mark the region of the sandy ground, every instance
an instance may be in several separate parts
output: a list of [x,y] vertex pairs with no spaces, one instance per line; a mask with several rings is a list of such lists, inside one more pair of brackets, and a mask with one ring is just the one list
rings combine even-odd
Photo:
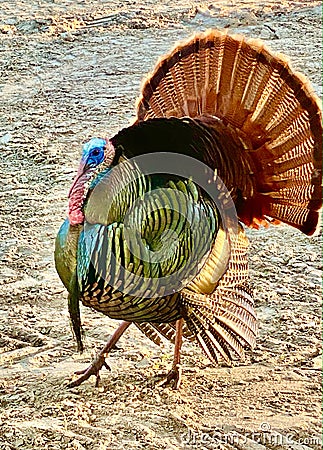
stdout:
[[68,319],[65,292],[55,272],[53,261],[53,245],[56,232],[65,214],[67,192],[76,168],[82,142],[91,136],[112,134],[129,123],[134,114],[134,103],[143,76],[172,44],[196,31],[212,27],[223,27],[265,40],[273,49],[288,54],[294,66],[309,77],[317,93],[321,96],[321,2],[313,1],[221,2],[173,1],[48,1],[2,0],[0,8],[0,65],[1,69],[0,160],[1,185],[0,210],[0,449],[92,449],[252,449],[320,449],[321,359],[321,280],[320,237],[308,238],[287,227],[249,233],[252,240],[251,269],[260,327],[258,345],[239,366],[213,368],[194,344],[185,344],[183,351],[184,380],[180,391],[156,387],[157,375],[168,371],[172,358],[172,346],[166,342],[161,349],[149,341],[133,326],[129,329],[109,358],[111,372],[103,371],[101,387],[96,390],[93,379],[72,390],[65,388],[74,371],[85,367],[116,326],[116,322],[84,308],[82,312],[86,334],[86,352],[81,356],[77,354]]

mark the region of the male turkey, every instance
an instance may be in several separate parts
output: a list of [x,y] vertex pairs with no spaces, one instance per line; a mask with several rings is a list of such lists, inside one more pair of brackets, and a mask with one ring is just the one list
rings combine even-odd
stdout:
[[[161,335],[175,343],[174,364],[166,380],[178,387],[180,382],[179,360],[182,336],[196,340],[213,363],[223,362],[229,364],[234,359],[243,356],[244,347],[254,347],[257,328],[252,296],[248,283],[248,242],[241,222],[252,228],[285,222],[310,236],[317,230],[321,205],[321,160],[322,138],[321,112],[318,100],[305,78],[292,70],[284,57],[272,54],[260,41],[249,40],[220,31],[210,30],[179,44],[158,62],[152,73],[144,80],[137,104],[137,118],[134,124],[110,139],[93,139],[84,146],[80,167],[69,194],[69,214],[57,236],[55,254],[56,268],[69,293],[69,310],[79,349],[82,350],[79,302],[122,322],[98,357],[79,379],[69,385],[76,386],[93,374],[99,379],[99,370],[105,363],[104,357],[131,323],[135,323],[154,342],[159,343]],[[235,207],[239,221],[235,221]]]

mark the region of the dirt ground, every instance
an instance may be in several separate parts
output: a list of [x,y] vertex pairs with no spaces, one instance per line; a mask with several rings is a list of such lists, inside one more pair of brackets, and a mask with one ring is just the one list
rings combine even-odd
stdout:
[[142,78],[152,67],[155,61],[177,41],[196,31],[217,26],[263,39],[272,49],[288,54],[294,67],[307,75],[320,96],[322,87],[321,1],[217,1],[204,3],[196,1],[138,1],[2,0],[0,8],[0,153],[1,192],[0,208],[0,449],[73,449],[77,450],[138,449],[252,449],[321,449],[321,275],[320,236],[309,238],[287,227],[248,233],[252,243],[250,265],[260,329],[257,347],[236,367],[212,367],[196,345],[187,343],[183,350],[184,383],[179,391],[156,386],[157,375],[168,372],[172,359],[172,346],[166,342],[162,348],[156,346],[131,326],[107,361],[112,370],[103,372],[101,386],[97,390],[92,379],[69,391],[66,386],[74,371],[85,367],[116,326],[116,322],[83,307],[82,314],[86,336],[86,352],[77,354],[68,319],[66,293],[55,272],[53,261],[54,238],[66,211],[66,195],[77,166],[82,142],[92,136],[111,135],[128,124],[134,116],[134,104]]

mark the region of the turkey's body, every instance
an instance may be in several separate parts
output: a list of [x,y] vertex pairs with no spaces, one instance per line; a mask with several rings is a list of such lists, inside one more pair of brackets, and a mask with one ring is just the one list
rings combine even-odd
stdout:
[[[87,146],[78,175],[70,192],[69,222],[64,222],[57,239],[55,255],[57,269],[69,293],[69,307],[75,333],[81,348],[79,301],[113,318],[133,322],[149,337],[158,343],[160,334],[174,341],[179,328],[175,329],[175,322],[180,321],[185,337],[197,340],[212,362],[228,362],[243,355],[244,347],[254,347],[257,328],[252,296],[248,284],[248,242],[239,220],[252,227],[283,221],[308,234],[316,231],[321,203],[321,161],[322,133],[320,109],[316,98],[302,78],[291,70],[285,61],[273,55],[258,42],[251,42],[216,31],[210,31],[178,46],[158,63],[153,73],[145,80],[137,106],[137,121],[100,147],[97,141]],[[205,168],[203,176],[199,178],[193,159]],[[97,156],[100,148],[106,154]]]

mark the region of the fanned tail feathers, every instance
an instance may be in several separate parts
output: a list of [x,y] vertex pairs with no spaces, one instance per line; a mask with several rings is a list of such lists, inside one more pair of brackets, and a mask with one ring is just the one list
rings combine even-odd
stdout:
[[237,208],[240,219],[247,225],[256,227],[260,224],[282,221],[299,229],[309,235],[316,231],[319,219],[319,211],[322,205],[321,187],[322,181],[322,117],[320,102],[305,77],[291,69],[285,57],[273,54],[259,40],[246,40],[242,37],[215,30],[209,30],[177,45],[171,52],[160,59],[152,73],[144,80],[140,96],[137,102],[137,121],[161,117],[185,117],[216,116],[246,141],[245,156],[252,169],[250,176],[255,179],[256,191],[247,199],[243,192]]

